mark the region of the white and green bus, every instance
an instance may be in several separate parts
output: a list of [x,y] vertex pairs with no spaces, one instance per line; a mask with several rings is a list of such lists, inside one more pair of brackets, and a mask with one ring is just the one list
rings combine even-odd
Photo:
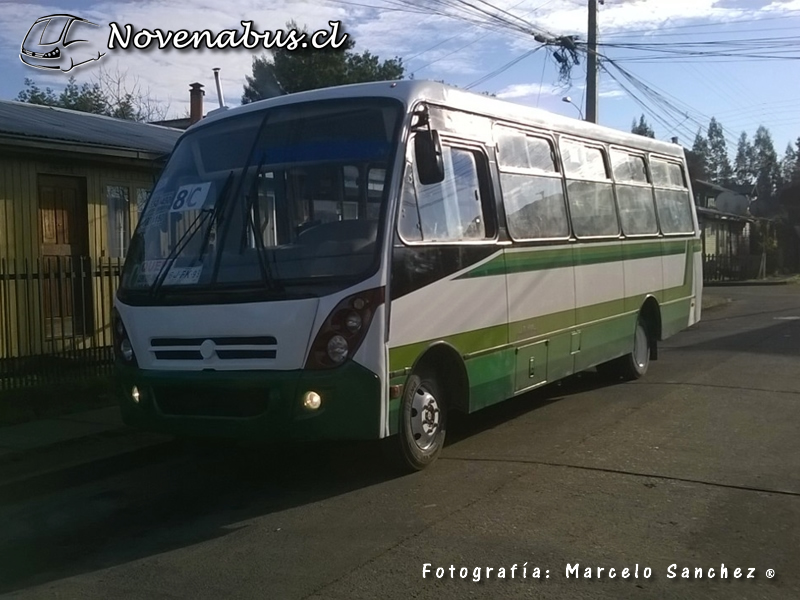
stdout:
[[125,421],[133,426],[185,436],[276,440],[381,439],[407,469],[421,469],[435,459],[443,446],[448,411],[469,413],[592,367],[618,378],[640,378],[657,352],[657,343],[700,319],[702,268],[697,220],[682,147],[427,82],[401,81],[352,85],[289,95],[214,113],[182,135],[143,212],[131,243],[114,307],[115,348]]

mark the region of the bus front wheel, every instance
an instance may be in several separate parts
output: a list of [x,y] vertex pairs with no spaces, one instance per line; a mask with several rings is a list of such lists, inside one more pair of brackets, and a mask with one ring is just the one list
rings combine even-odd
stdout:
[[397,467],[406,472],[420,471],[431,464],[438,456],[444,444],[446,429],[446,410],[440,385],[434,374],[425,372],[409,376],[403,395],[400,414],[401,418],[398,435],[388,439],[390,457]]
[[649,367],[651,351],[651,339],[646,320],[640,315],[637,320],[636,327],[634,332],[633,347],[632,351],[628,354],[598,366],[598,371],[603,375],[626,380],[637,380],[645,375]]

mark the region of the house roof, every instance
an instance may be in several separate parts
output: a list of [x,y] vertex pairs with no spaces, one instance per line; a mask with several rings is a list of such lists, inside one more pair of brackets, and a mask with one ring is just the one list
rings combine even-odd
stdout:
[[148,152],[163,154],[171,152],[182,131],[170,128],[59,108],[29,104],[20,102],[0,100],[0,136],[9,136],[31,140],[71,142],[99,147]]
[[694,179],[695,187],[696,189],[700,189],[709,193],[716,193],[717,195],[724,192],[731,192],[747,196],[754,197],[756,196],[756,189],[754,185],[750,184],[731,184],[726,187],[699,179]]
[[179,129],[182,130],[186,130],[192,123],[190,116],[184,118],[163,120],[150,122],[150,124]]
[[739,215],[720,211],[715,208],[706,208],[698,206],[695,208],[699,216],[706,216],[713,219],[722,220],[730,220],[740,222],[754,222],[758,220],[750,216]]
[[699,179],[694,179],[695,187],[707,192],[716,192],[717,194],[725,192],[730,191],[726,188],[716,184]]

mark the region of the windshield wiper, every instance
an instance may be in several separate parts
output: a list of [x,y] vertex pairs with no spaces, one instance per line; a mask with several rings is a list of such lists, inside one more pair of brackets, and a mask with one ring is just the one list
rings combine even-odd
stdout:
[[[192,220],[184,233],[167,256],[158,272],[150,289],[151,296],[155,297],[163,285],[174,263],[196,234],[202,228],[202,224],[208,216],[212,216],[214,220],[219,220],[219,216],[224,210],[229,195],[228,193],[234,174],[232,170],[216,198],[213,209],[202,209],[198,215]],[[210,239],[211,226],[206,228],[206,233],[198,257],[201,261]]]
[[[262,233],[256,225],[253,213],[253,209],[258,196],[258,178],[263,162],[263,158],[255,171],[254,186],[255,190],[251,193],[245,208],[245,215],[247,215],[247,225],[252,233],[254,239],[257,258],[262,277],[269,289],[277,291],[283,291],[283,287],[280,282],[273,275],[262,237]],[[240,246],[240,251],[244,251],[246,238],[244,234]],[[274,259],[274,251],[272,255]]]
[[[228,200],[231,196],[229,192],[234,175],[233,169],[229,174],[215,201],[213,212],[213,216],[212,223],[217,225],[223,220],[221,217],[224,213],[226,209]],[[210,225],[206,230],[200,249],[198,257],[198,261],[202,261],[203,258],[210,242],[212,228]]]

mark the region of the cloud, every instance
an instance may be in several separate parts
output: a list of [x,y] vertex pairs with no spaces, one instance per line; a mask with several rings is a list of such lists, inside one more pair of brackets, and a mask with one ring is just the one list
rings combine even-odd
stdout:
[[[224,4],[216,0],[144,0],[136,3],[108,0],[67,0],[62,4],[27,2],[0,5],[0,48],[5,56],[16,56],[21,41],[34,19],[47,14],[69,11],[98,23],[131,23],[135,28],[205,30],[241,29],[240,20],[252,20],[259,30],[281,30],[291,18],[313,30],[327,27],[328,20],[340,20],[357,41],[356,51],[368,50],[382,59],[402,57],[408,73],[420,78],[441,79],[461,86],[537,45],[531,36],[505,28],[484,28],[456,19],[456,15],[420,13],[424,4],[375,0],[371,3],[384,9],[357,7],[332,0],[275,0],[267,5],[261,0],[230,0]],[[106,69],[126,71],[164,103],[170,103],[170,116],[183,116],[188,109],[188,86],[195,81],[205,84],[207,110],[217,107],[212,67],[220,67],[224,95],[229,105],[239,104],[245,75],[250,73],[254,51],[151,51],[112,51],[101,62]],[[599,7],[600,38],[630,32],[656,32],[666,24],[712,22],[719,23],[756,16],[760,11],[781,14],[800,11],[800,0],[765,0],[731,5],[731,0],[615,0]],[[586,19],[585,1],[545,3],[541,0],[495,0],[494,5],[556,34],[575,34],[584,36]],[[522,81],[499,90],[498,97],[526,99],[563,95],[570,90],[551,84],[526,83]],[[63,86],[67,77],[34,71],[19,64],[7,70],[5,89],[13,85],[22,87],[22,77],[32,77],[40,85]],[[94,66],[75,72],[80,82],[90,80]],[[606,90],[600,95],[607,98],[621,97],[622,91]]]
[[564,95],[568,88],[550,84],[538,83],[524,83],[520,84],[512,84],[495,93],[498,98],[509,100],[531,99],[541,96],[557,96]]
[[[138,3],[100,2],[73,8],[28,3],[13,7],[0,4],[0,46],[5,54],[17,55],[22,38],[34,20],[46,14],[72,12],[102,25],[109,32],[108,23],[131,24],[134,31],[148,29],[201,31],[209,28],[214,34],[226,29],[242,30],[240,20],[252,20],[257,30],[285,30],[287,21],[296,18],[300,25],[307,24],[311,31],[328,27],[328,20],[341,20],[345,18],[345,9],[317,2],[276,1],[266,10],[263,3],[252,0],[235,0],[225,5],[209,0],[196,0],[190,3],[173,0],[158,0]],[[134,79],[163,104],[170,104],[170,117],[182,117],[188,110],[189,84],[196,81],[204,84],[206,89],[206,110],[217,108],[217,102],[212,67],[220,67],[223,93],[228,104],[234,106],[239,104],[245,74],[251,73],[252,56],[263,54],[266,50],[160,50],[156,49],[138,50],[132,48],[128,50],[109,50],[107,56],[95,66],[82,68],[74,73],[79,82],[91,81],[99,68],[128,73],[132,84]],[[33,78],[40,86],[48,85],[57,89],[65,85],[68,77],[34,70],[20,65],[25,77]],[[314,15],[302,20],[299,15]]]

